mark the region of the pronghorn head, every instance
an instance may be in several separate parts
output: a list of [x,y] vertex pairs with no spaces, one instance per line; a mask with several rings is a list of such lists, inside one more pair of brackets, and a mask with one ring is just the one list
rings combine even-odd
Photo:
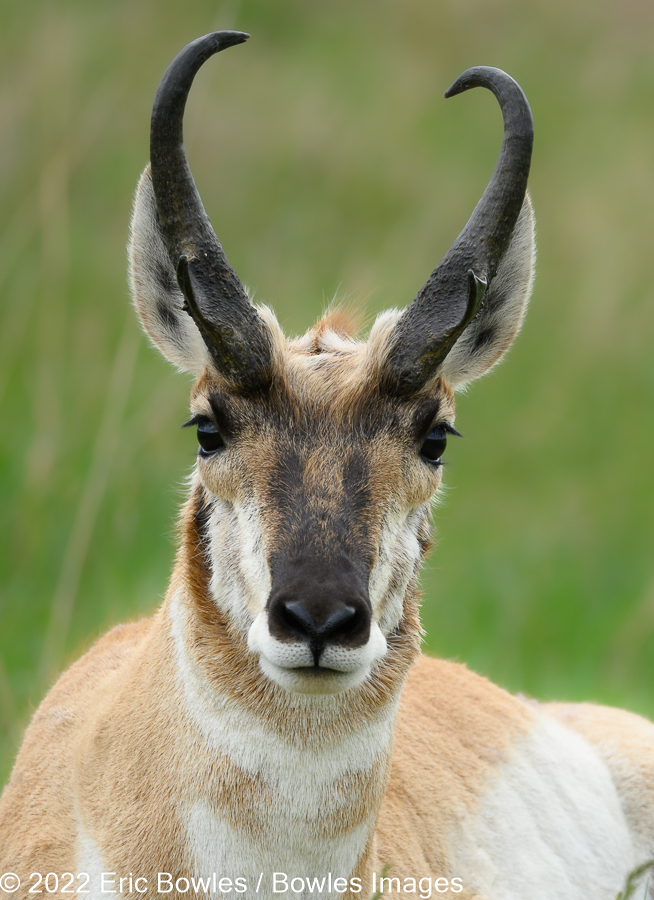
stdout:
[[147,333],[167,359],[198,377],[190,400],[199,443],[194,492],[201,498],[205,546],[196,549],[205,564],[212,604],[229,623],[230,633],[256,656],[264,675],[293,693],[333,694],[362,684],[381,663],[408,614],[415,612],[415,579],[428,539],[428,510],[441,481],[441,461],[448,435],[454,431],[454,390],[494,366],[518,331],[531,286],[534,250],[532,217],[526,189],[532,143],[532,123],[528,104],[519,86],[501,70],[483,67],[467,70],[446,93],[448,97],[478,85],[491,89],[504,115],[504,142],[494,174],[470,221],[409,307],[380,316],[365,342],[353,339],[339,314],[329,314],[302,338],[287,341],[270,310],[254,307],[226,258],[204,210],[187,163],[182,140],[182,119],[187,96],[197,70],[214,53],[248,38],[244,33],[222,32],[202,37],[185,48],[171,64],[159,87],[152,115],[151,159],[138,188],[132,225],[131,274],[136,306]]

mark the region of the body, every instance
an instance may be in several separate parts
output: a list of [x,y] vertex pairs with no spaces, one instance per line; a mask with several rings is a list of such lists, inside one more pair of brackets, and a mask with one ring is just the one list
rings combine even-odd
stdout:
[[[630,714],[598,707],[538,706],[514,697],[459,664],[419,657],[399,698],[390,696],[374,721],[357,721],[341,698],[332,702],[314,728],[300,735],[285,717],[272,722],[252,705],[245,715],[241,702],[185,674],[178,622],[184,594],[180,585],[154,618],[113,629],[59,680],[38,711],[4,795],[0,823],[2,868],[18,873],[26,889],[37,884],[31,872],[75,873],[89,873],[89,897],[139,895],[128,887],[139,876],[138,889],[179,877],[223,881],[224,895],[252,896],[262,871],[265,877],[256,896],[272,899],[274,872],[305,879],[346,878],[351,895],[368,897],[384,875],[389,896],[409,895],[429,878],[435,895],[485,898],[615,898],[629,871],[652,855],[654,822],[650,813],[634,809],[633,798],[651,799],[654,726]],[[559,721],[572,716],[591,740]],[[165,896],[189,896],[174,889]],[[125,837],[139,833],[137,845]],[[42,752],[45,730],[49,753]]]

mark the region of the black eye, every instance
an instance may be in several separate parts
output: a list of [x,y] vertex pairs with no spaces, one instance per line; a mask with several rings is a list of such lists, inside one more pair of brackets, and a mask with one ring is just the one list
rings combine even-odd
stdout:
[[225,447],[223,438],[213,422],[209,419],[201,418],[197,423],[197,437],[200,448],[199,452],[200,456],[208,456]]
[[442,425],[436,425],[429,433],[420,450],[420,455],[427,461],[431,463],[440,463],[447,444],[447,433],[446,428]]

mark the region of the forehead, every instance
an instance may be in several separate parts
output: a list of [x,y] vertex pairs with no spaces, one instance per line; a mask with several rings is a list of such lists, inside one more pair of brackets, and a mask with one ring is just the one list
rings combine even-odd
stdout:
[[252,426],[279,425],[309,433],[326,425],[339,431],[358,429],[368,432],[398,428],[419,431],[429,428],[435,419],[453,420],[454,414],[454,398],[452,389],[438,377],[412,397],[398,397],[385,381],[382,372],[387,336],[396,320],[396,313],[385,314],[377,320],[367,341],[356,340],[343,326],[343,320],[338,314],[330,313],[303,336],[288,340],[272,315],[265,311],[274,346],[274,373],[271,385],[265,392],[253,395],[244,393],[231,386],[213,369],[205,369],[192,391],[191,401],[193,410],[222,419],[225,427],[234,429]]

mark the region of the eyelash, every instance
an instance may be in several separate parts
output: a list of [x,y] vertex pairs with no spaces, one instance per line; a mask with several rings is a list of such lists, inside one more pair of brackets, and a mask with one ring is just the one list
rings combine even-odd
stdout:
[[197,414],[182,426],[184,428],[197,426],[197,437],[199,445],[198,453],[202,457],[208,457],[219,451],[225,447],[225,442],[219,430],[213,421],[209,418],[201,414]]
[[433,466],[440,467],[442,464],[442,455],[444,454],[447,444],[447,435],[462,436],[448,422],[439,422],[434,425],[423,442],[420,451],[420,455],[424,461]]

